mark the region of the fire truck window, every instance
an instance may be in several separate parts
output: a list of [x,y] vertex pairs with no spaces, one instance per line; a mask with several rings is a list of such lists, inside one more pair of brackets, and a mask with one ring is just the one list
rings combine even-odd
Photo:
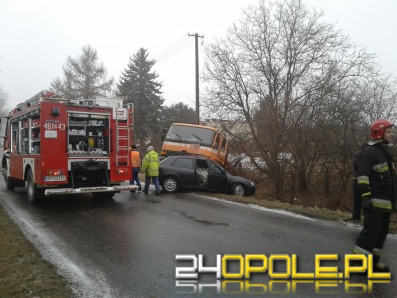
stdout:
[[20,153],[25,154],[29,153],[29,128],[28,121],[27,119],[21,122],[20,143]]
[[31,124],[31,145],[30,149],[32,154],[39,154],[40,152],[40,120],[38,117],[34,117],[34,120],[32,117]]
[[17,153],[18,151],[19,138],[18,127],[17,123],[16,123],[12,125],[12,149],[11,147],[12,153]]

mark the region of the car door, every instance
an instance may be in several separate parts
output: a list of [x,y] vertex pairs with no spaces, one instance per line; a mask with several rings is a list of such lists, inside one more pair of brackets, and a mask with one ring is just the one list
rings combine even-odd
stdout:
[[225,191],[227,187],[227,176],[225,170],[218,165],[214,162],[210,160],[207,160],[208,168],[208,186],[209,190],[216,191]]
[[191,187],[196,185],[196,183],[195,178],[196,180],[195,171],[195,159],[191,158],[184,157],[180,157],[175,159],[175,160],[172,164],[172,168],[168,169],[167,174],[172,174],[179,178],[182,187]]
[[196,179],[197,187],[207,189],[208,187],[208,167],[207,160],[205,159],[204,159],[199,158],[195,159],[196,166],[195,169],[196,175]]

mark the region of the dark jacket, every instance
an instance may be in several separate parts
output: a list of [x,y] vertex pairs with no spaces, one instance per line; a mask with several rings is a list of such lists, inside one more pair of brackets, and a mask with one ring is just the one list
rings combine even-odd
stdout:
[[380,143],[373,144],[369,143],[364,149],[358,161],[358,169],[357,178],[360,191],[363,200],[371,200],[371,205],[374,210],[385,212],[391,212],[396,209],[396,203],[395,199],[396,191],[395,186],[396,180],[396,176],[393,164],[393,159],[392,155],[388,149],[384,144]]

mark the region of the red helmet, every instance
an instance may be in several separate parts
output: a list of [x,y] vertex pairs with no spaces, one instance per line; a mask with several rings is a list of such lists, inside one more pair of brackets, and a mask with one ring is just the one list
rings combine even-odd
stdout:
[[382,139],[384,135],[384,130],[389,127],[394,126],[394,124],[388,120],[384,119],[378,119],[372,124],[371,129],[371,139],[375,140],[380,139]]

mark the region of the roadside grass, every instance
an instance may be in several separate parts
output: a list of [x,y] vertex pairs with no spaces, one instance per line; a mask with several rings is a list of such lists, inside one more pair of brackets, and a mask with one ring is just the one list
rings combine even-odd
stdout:
[[73,293],[69,285],[65,279],[57,273],[56,268],[52,265],[44,260],[42,258],[33,245],[28,241],[17,227],[8,216],[0,203],[0,297],[73,297]]
[[[310,207],[280,202],[281,201],[259,199],[256,197],[242,197],[237,195],[233,195],[221,194],[217,193],[215,194],[211,194],[211,196],[222,199],[236,202],[244,204],[252,204],[271,209],[285,210],[310,217],[315,218],[327,220],[336,222],[345,221],[351,216],[351,213],[338,210],[334,211],[326,208]],[[397,213],[393,213],[391,216],[389,234],[397,234]],[[208,193],[201,193],[204,195],[208,195]]]

